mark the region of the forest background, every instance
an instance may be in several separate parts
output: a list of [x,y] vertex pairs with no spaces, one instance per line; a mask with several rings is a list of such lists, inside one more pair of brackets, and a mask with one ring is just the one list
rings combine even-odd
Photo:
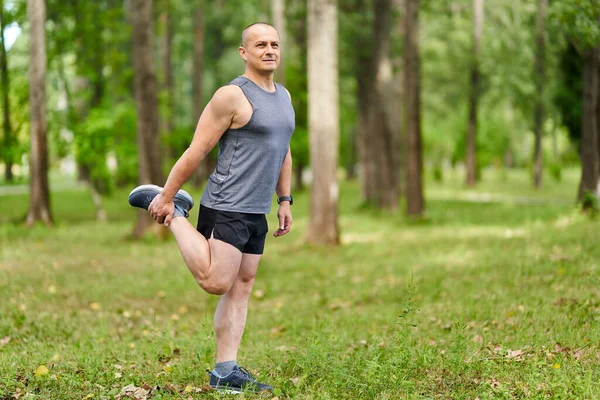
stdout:
[[[262,20],[276,25],[282,40],[282,62],[276,77],[291,92],[297,123],[291,146],[294,165],[295,235],[274,244],[262,263],[269,273],[253,298],[263,329],[251,332],[246,344],[259,369],[279,386],[276,396],[316,398],[494,397],[597,397],[597,364],[598,278],[597,222],[600,168],[600,4],[593,0],[436,0],[224,0],[206,1],[160,0],[0,0],[0,167],[0,238],[2,242],[0,330],[0,396],[58,396],[68,390],[80,397],[123,394],[122,376],[150,385],[156,397],[206,395],[194,369],[211,363],[211,346],[190,344],[211,334],[209,326],[195,318],[212,307],[182,275],[170,276],[168,264],[180,262],[168,234],[141,212],[133,213],[123,198],[138,183],[163,184],[170,167],[189,144],[201,111],[216,89],[244,72],[238,49],[242,28]],[[198,199],[216,160],[216,148],[184,187]],[[279,368],[270,371],[264,334],[277,343]],[[154,265],[156,275],[138,283],[140,259]],[[294,303],[296,321],[283,322],[279,309]],[[286,272],[293,272],[299,283],[290,289]],[[77,352],[83,343],[96,345],[96,350]],[[340,336],[338,326],[354,326]],[[292,300],[313,292],[303,303]],[[289,251],[296,257],[280,264]]]

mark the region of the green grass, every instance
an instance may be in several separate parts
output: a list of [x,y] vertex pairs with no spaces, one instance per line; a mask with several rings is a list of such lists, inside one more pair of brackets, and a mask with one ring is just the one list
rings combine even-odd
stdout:
[[[250,306],[249,318],[238,361],[275,386],[277,397],[307,399],[504,399],[521,398],[592,399],[600,397],[599,338],[600,307],[598,222],[578,213],[573,202],[577,186],[577,171],[569,171],[561,183],[547,181],[541,192],[532,190],[526,173],[515,171],[504,176],[490,171],[476,190],[464,189],[460,176],[449,174],[443,184],[427,182],[427,219],[416,222],[402,216],[361,208],[357,183],[342,184],[340,225],[343,245],[337,248],[309,247],[303,241],[308,221],[308,193],[295,195],[293,232],[282,238],[269,237]],[[0,399],[27,393],[41,399],[113,398],[128,384],[157,386],[152,399],[226,398],[203,390],[215,356],[211,317],[218,298],[201,292],[184,266],[174,241],[127,241],[136,213],[126,205],[126,189],[105,200],[110,223],[93,222],[93,206],[86,191],[56,191],[52,197],[56,227],[26,229],[15,223],[27,210],[26,196],[0,196],[0,246]],[[39,365],[47,366],[49,373],[35,378]],[[276,223],[274,213],[268,217],[272,230]],[[191,190],[197,200],[202,193]],[[190,218],[197,219],[197,207]]]

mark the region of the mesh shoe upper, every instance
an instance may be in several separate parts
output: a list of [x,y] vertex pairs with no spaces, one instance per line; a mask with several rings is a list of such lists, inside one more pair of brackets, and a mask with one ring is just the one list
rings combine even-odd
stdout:
[[237,392],[246,391],[259,392],[268,390],[272,390],[271,385],[260,383],[249,371],[244,368],[235,366],[231,373],[223,377],[219,377],[210,371],[210,386],[217,390],[222,389]]

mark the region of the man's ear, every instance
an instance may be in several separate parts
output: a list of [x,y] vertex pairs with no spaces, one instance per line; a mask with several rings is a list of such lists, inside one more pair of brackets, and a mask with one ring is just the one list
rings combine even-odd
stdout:
[[247,61],[246,56],[246,51],[244,47],[239,47],[238,50],[239,53],[241,58],[245,61]]

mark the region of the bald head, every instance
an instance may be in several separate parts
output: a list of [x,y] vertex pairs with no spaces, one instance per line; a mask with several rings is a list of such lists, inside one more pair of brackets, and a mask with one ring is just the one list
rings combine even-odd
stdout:
[[[274,30],[277,32],[275,28],[271,25],[267,23],[262,22],[258,22],[247,26],[242,32],[241,43],[241,47],[245,47],[255,34],[259,34],[267,30]],[[280,35],[277,33],[278,37]]]

